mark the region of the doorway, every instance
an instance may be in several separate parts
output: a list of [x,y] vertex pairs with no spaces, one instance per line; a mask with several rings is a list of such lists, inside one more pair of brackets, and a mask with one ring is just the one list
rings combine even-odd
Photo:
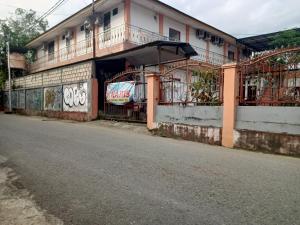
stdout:
[[111,38],[111,12],[108,12],[104,14],[104,41],[109,41]]
[[96,77],[98,80],[99,87],[98,92],[98,105],[99,111],[104,112],[105,96],[105,81],[110,79],[114,77],[117,74],[125,70],[125,59],[116,59],[114,60],[104,60],[96,62]]

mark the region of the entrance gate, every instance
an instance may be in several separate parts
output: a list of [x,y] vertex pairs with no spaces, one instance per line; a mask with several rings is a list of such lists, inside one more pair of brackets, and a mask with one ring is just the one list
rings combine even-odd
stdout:
[[106,81],[104,86],[105,90],[104,107],[104,114],[106,119],[111,119],[127,121],[147,123],[147,117],[146,115],[147,111],[147,105],[146,92],[147,84],[145,78],[145,71],[141,70],[129,70],[118,74],[111,79]]

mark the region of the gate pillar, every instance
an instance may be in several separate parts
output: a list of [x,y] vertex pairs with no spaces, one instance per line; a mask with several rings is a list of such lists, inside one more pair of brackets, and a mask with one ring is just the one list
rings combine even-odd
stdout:
[[233,148],[234,146],[234,131],[236,119],[236,110],[238,105],[239,87],[239,83],[238,66],[235,62],[231,64],[226,64],[222,66],[222,68],[224,73],[224,77],[223,100],[223,117],[222,140],[222,145],[225,147]]
[[98,80],[96,78],[92,78],[90,81],[90,86],[91,90],[90,91],[91,95],[90,100],[91,105],[90,116],[89,120],[94,120],[98,118]]
[[151,130],[156,128],[155,123],[155,118],[156,108],[159,102],[160,82],[159,75],[155,73],[151,74],[149,74],[146,76],[147,82],[147,127],[150,131]]

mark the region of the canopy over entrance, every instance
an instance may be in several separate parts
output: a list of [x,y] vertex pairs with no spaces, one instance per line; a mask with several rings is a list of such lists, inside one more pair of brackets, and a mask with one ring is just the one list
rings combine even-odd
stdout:
[[131,65],[138,66],[142,65],[149,66],[168,63],[182,60],[190,58],[190,57],[198,55],[191,45],[187,43],[178,42],[162,41],[156,41],[143,45],[139,46],[114,54],[101,58],[101,60],[107,60],[126,59]]

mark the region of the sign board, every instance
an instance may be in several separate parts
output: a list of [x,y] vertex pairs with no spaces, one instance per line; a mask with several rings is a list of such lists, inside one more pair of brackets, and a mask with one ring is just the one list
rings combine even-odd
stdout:
[[106,92],[106,98],[109,103],[116,105],[124,105],[132,101],[133,101],[134,96],[135,92],[135,82],[133,81],[128,81],[126,82],[122,82],[112,83],[108,84]]

